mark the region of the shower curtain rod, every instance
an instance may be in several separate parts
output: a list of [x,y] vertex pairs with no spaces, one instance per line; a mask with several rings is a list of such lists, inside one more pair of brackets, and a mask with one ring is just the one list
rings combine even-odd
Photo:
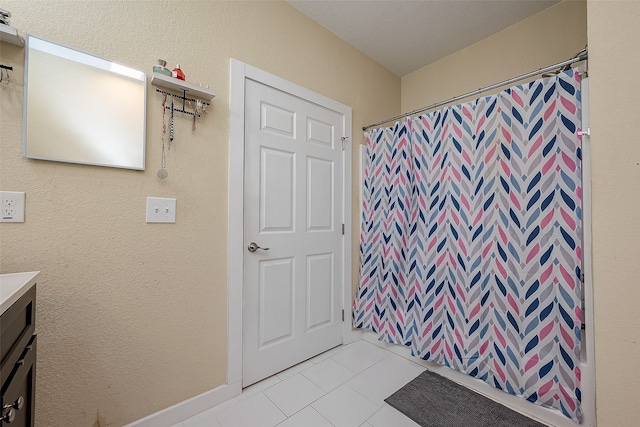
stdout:
[[361,129],[364,131],[378,126],[387,123],[419,113],[434,109],[440,106],[447,104],[475,95],[510,84],[538,75],[543,74],[574,63],[583,61],[588,59],[588,54],[586,48],[585,48],[572,58],[547,67],[541,68],[537,70],[488,86],[451,98],[447,100],[438,102],[426,107],[415,110],[381,121],[365,126]]

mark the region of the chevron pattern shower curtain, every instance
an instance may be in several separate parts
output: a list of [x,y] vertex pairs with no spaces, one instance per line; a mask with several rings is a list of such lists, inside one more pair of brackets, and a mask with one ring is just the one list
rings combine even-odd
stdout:
[[415,355],[476,377],[500,389],[546,407],[557,409],[575,421],[581,421],[579,356],[581,321],[581,141],[578,135],[581,119],[579,74],[569,71],[463,104],[457,105],[366,133],[367,146],[360,251],[360,280],[353,313],[355,327],[374,330],[381,340],[409,346]]

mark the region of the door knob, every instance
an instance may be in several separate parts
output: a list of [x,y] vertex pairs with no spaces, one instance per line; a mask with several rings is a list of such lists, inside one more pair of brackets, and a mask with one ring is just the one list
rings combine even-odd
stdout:
[[261,247],[254,242],[251,242],[248,247],[248,250],[253,253],[254,252],[259,249],[266,250],[264,251],[271,249],[267,247]]
[[24,406],[25,398],[24,400],[23,396],[19,396],[16,400],[12,406],[16,409],[19,410]]
[[1,408],[4,410],[11,408],[15,408],[17,410],[23,409],[22,408],[24,404],[24,400],[23,396],[19,396],[13,404],[6,404]]
[[0,421],[2,421],[8,424],[12,423],[15,419],[16,415],[16,413],[15,409],[11,407],[0,419]]

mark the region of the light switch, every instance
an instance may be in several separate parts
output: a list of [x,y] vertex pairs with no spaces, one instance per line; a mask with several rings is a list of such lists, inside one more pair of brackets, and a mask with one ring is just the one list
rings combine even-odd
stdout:
[[146,212],[146,223],[176,223],[176,198],[165,198],[147,197]]

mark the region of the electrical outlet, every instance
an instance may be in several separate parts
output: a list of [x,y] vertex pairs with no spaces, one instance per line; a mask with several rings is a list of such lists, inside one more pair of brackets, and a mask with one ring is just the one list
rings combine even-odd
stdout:
[[0,191],[0,222],[24,222],[25,204],[25,192]]
[[146,214],[146,223],[176,223],[176,198],[161,198],[147,197]]

